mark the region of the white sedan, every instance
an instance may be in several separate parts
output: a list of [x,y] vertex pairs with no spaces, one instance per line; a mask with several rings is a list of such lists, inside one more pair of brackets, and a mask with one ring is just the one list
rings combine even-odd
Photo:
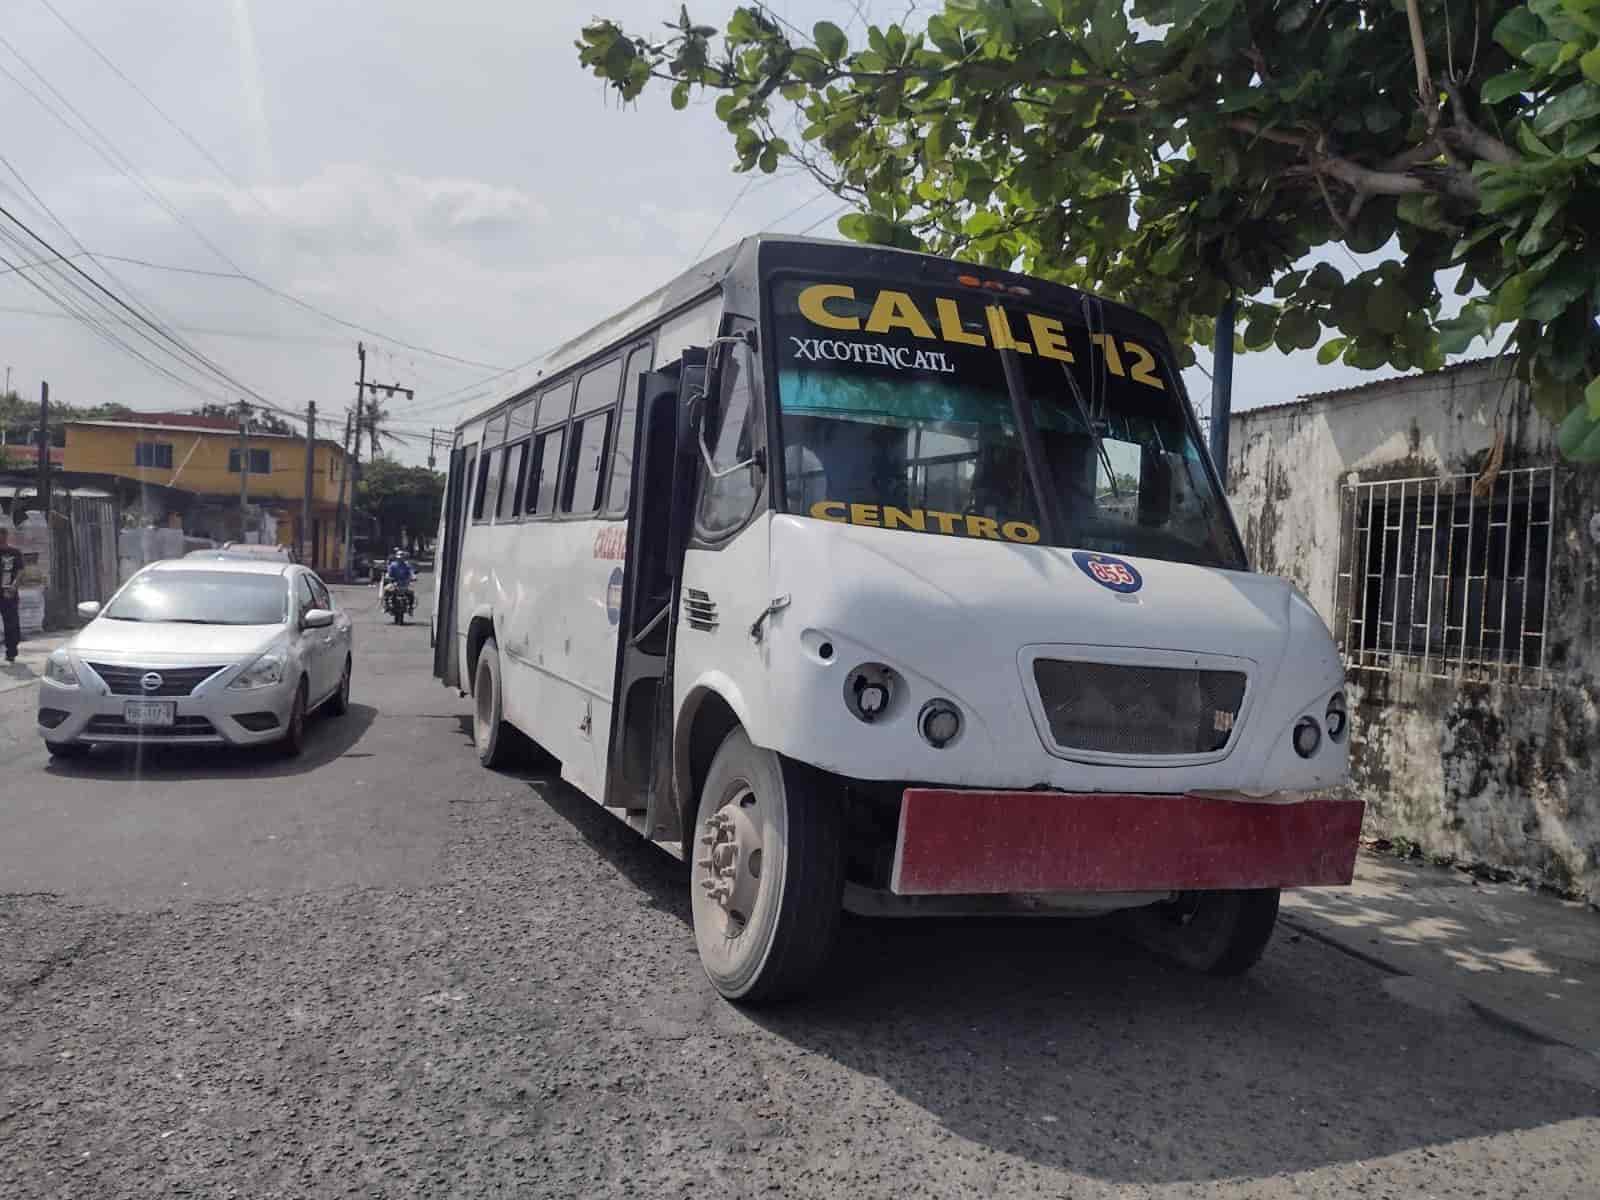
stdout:
[[49,657],[39,688],[38,725],[52,756],[73,757],[100,743],[251,745],[276,742],[291,756],[303,749],[306,715],[321,706],[338,715],[349,707],[353,639],[350,617],[337,609],[324,582],[310,569],[288,563],[246,559],[188,558],[152,563],[128,581],[103,608],[92,601],[79,606],[80,615],[93,618],[72,640]]

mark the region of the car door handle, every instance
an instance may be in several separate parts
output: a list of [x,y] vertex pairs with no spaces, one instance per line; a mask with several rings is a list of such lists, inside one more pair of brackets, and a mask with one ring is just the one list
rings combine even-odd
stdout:
[[322,639],[324,645],[332,645],[334,641],[334,637],[330,635]]

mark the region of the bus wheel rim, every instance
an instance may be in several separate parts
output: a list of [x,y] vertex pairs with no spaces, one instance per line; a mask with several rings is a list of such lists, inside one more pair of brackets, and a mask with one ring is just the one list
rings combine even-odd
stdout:
[[759,903],[765,850],[754,791],[747,783],[739,782],[723,803],[702,825],[700,841],[701,854],[696,863],[698,887],[713,904],[715,913],[719,915],[723,935],[731,939],[740,937],[753,921]]

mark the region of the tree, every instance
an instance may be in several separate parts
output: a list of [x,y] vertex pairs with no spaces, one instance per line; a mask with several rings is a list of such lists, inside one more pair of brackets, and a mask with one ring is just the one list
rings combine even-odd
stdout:
[[[665,36],[638,36],[605,19],[583,29],[580,61],[630,101],[659,80],[681,110],[696,87],[714,91],[742,172],[794,160],[857,210],[838,221],[843,235],[1014,267],[1135,305],[1167,324],[1187,363],[1230,296],[1243,304],[1242,349],[1310,349],[1358,368],[1430,368],[1503,330],[1539,408],[1561,423],[1561,448],[1572,458],[1600,461],[1600,0],[1132,0],[1086,0],[951,0],[920,29],[874,25],[856,49],[836,24],[819,21],[807,37],[758,5],[735,8],[722,34],[683,13]],[[1383,261],[1352,273],[1326,262],[1299,269],[1309,252],[1333,242]],[[1457,267],[1461,311],[1448,317],[1440,279]],[[782,135],[785,116],[797,117],[798,146]]]
[[[270,410],[257,406],[252,406],[250,410],[250,427],[253,431],[273,434],[292,435],[297,432],[282,416]],[[238,406],[209,402],[191,411],[197,415],[214,418],[218,417],[237,421],[239,413]]]
[[380,546],[398,545],[403,531],[420,540],[431,538],[438,525],[445,483],[444,474],[421,467],[406,467],[386,458],[378,458],[363,466],[357,491],[357,506],[374,515],[378,523]]

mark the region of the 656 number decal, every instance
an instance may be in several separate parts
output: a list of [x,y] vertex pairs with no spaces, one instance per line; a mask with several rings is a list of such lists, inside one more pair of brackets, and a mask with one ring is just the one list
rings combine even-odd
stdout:
[[1143,582],[1141,574],[1133,565],[1115,556],[1085,551],[1075,551],[1071,557],[1083,573],[1095,582],[1108,589],[1123,594],[1130,594],[1139,591]]

